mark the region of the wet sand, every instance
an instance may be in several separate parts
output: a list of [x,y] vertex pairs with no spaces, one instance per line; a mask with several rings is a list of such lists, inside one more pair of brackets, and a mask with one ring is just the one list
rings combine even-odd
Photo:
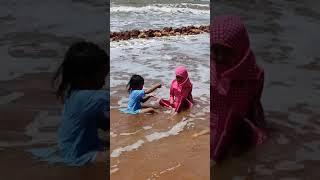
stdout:
[[[60,114],[61,106],[55,98],[50,87],[50,81],[47,80],[53,75],[50,73],[39,73],[35,74],[25,75],[19,78],[13,80],[0,83],[2,89],[1,98],[3,103],[5,98],[14,92],[22,94],[21,96],[17,96],[8,100],[5,104],[0,104],[0,113],[2,125],[0,129],[1,133],[0,144],[0,157],[2,173],[1,177],[4,179],[20,179],[24,178],[29,179],[75,179],[103,179],[106,175],[106,164],[103,165],[89,166],[81,168],[69,167],[58,165],[50,165],[46,162],[41,162],[24,150],[37,147],[47,147],[56,143],[56,134],[58,122],[58,118]],[[48,112],[47,119],[43,119],[40,124],[32,126],[38,115],[44,112]],[[56,123],[47,123],[51,121],[52,116]]]
[[270,130],[270,137],[267,142],[245,154],[238,156],[230,157],[224,162],[220,166],[216,166],[213,170],[214,174],[213,179],[217,180],[246,179],[257,179],[261,180],[266,179],[293,179],[298,180],[302,179],[313,180],[319,179],[319,175],[317,168],[320,164],[320,140],[319,136],[320,124],[320,99],[318,86],[319,82],[319,49],[313,44],[320,40],[318,33],[320,29],[319,18],[319,3],[314,1],[270,1],[217,1],[213,2],[213,6],[212,16],[227,13],[237,14],[241,15],[247,25],[251,41],[252,48],[256,56],[258,63],[265,69],[266,77],[265,86],[262,99],[266,114],[267,120]]
[[[165,113],[165,109],[157,109],[162,113],[149,115],[129,115],[121,113],[117,108],[118,102],[123,96],[127,96],[127,93],[122,90],[126,87],[121,86],[112,90],[118,93],[111,96],[111,104],[114,108],[111,111],[111,163],[110,167],[111,179],[115,180],[136,179],[184,179],[209,179],[209,135],[200,136],[192,139],[192,135],[208,127],[209,123],[209,112],[202,115],[195,115],[198,110],[199,113],[199,107],[195,107],[191,112],[183,112],[171,120],[169,114]],[[121,152],[120,156],[117,154],[119,147],[123,148],[131,145],[136,143],[136,148]],[[178,128],[174,128],[184,120],[192,120],[190,124],[186,123],[179,131]],[[155,140],[150,140],[152,136]],[[172,133],[166,133],[171,130]],[[199,99],[195,98],[196,102]]]
[[0,157],[1,162],[0,168],[2,169],[1,178],[4,179],[16,180],[23,179],[36,179],[41,180],[45,179],[49,180],[66,179],[73,179],[76,177],[81,180],[93,179],[98,180],[105,179],[106,175],[104,174],[106,169],[105,165],[96,165],[80,168],[73,167],[57,166],[53,167],[44,162],[39,162],[34,160],[30,155],[31,154],[15,149],[10,149],[6,150],[1,150]]
[[[209,179],[210,175],[209,170],[209,134],[192,139],[192,135],[209,127],[209,37],[208,33],[188,33],[185,28],[182,32],[182,27],[209,25],[209,1],[177,0],[155,0],[151,1],[139,0],[112,0],[111,5],[111,32],[124,32],[111,34],[115,41],[110,42],[111,70],[110,76],[111,96],[111,145],[110,152],[111,162],[110,169],[111,179],[117,180],[144,179],[148,180],[161,179],[166,180]],[[168,110],[159,109],[161,113],[152,115],[129,115],[120,113],[119,109],[127,106],[128,94],[125,87],[132,74],[140,74],[145,80],[145,88],[149,87],[154,83],[162,83],[162,88],[156,91],[157,97],[168,98],[170,84],[175,77],[174,70],[178,65],[184,65],[188,70],[189,77],[193,84],[193,94],[196,104],[190,111],[179,114],[176,118],[171,120]],[[174,36],[168,36],[173,29],[180,31]],[[156,101],[152,100],[147,103],[157,107]],[[144,31],[141,35],[135,30]],[[116,42],[119,40],[130,39],[128,40]],[[163,31],[153,32],[158,29]]]

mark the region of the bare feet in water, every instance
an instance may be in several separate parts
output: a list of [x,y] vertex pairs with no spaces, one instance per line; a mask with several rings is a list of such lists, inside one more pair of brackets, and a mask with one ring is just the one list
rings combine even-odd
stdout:
[[193,138],[199,137],[200,136],[205,135],[210,133],[210,130],[208,129],[204,129],[206,130],[203,130],[199,132],[192,135]]

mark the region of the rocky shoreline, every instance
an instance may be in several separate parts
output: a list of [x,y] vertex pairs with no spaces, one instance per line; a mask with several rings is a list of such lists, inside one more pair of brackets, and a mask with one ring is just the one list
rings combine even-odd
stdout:
[[204,33],[209,33],[210,29],[209,25],[205,26],[201,25],[202,26],[189,26],[177,28],[167,27],[162,28],[164,29],[156,30],[151,29],[142,31],[136,30],[127,31],[119,32],[111,32],[110,35],[110,41],[119,41],[132,39],[145,38],[149,38],[167,36],[187,35],[194,35]]

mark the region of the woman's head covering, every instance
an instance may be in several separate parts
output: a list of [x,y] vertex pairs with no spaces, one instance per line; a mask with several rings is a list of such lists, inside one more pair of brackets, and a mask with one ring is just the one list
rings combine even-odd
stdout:
[[178,83],[178,85],[182,88],[187,87],[191,87],[192,85],[192,83],[190,81],[187,70],[184,66],[178,66],[175,71],[177,77],[178,76],[179,76],[183,78],[183,79],[181,83]]
[[227,69],[221,70],[223,68],[218,64],[216,64],[215,56],[211,56],[211,85],[213,88],[217,88],[219,93],[226,95],[228,91],[232,80],[241,80],[258,79],[262,71],[256,64],[255,58],[250,48],[250,44],[248,34],[246,29],[240,17],[232,15],[228,16],[218,16],[213,19],[210,35],[211,45],[221,45],[227,47],[231,50],[230,59],[231,66]]

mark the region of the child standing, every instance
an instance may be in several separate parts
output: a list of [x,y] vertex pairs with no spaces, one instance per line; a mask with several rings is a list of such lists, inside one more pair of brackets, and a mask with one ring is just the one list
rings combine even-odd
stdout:
[[167,107],[174,108],[177,113],[189,108],[193,105],[192,88],[192,84],[189,78],[187,70],[184,66],[178,66],[175,71],[176,77],[177,78],[173,80],[171,84],[170,91],[170,98],[169,100],[161,99],[159,102],[159,104],[165,107]]
[[149,93],[151,93],[157,89],[162,87],[160,83],[156,84],[149,89],[147,90],[143,90],[144,83],[144,79],[142,76],[138,75],[133,75],[130,80],[127,86],[129,94],[131,94],[129,96],[128,107],[125,109],[121,109],[121,111],[129,114],[148,113],[153,113],[157,111],[154,108],[150,107],[143,106],[140,104],[147,101],[152,97],[156,97],[153,95]]
[[58,138],[59,152],[66,164],[74,166],[80,166],[94,162],[107,162],[106,144],[99,139],[98,134],[98,128],[107,131],[109,128],[109,95],[108,91],[102,89],[105,83],[105,79],[109,71],[109,57],[106,52],[93,43],[87,42],[79,42],[73,44],[68,50],[65,55],[64,60],[58,69],[53,80],[54,85],[58,85],[56,95],[64,104],[62,116],[58,132]]
[[210,156],[214,163],[222,160],[228,149],[236,143],[244,147],[254,144],[259,144],[266,138],[265,131],[265,122],[263,109],[260,100],[263,88],[264,80],[264,71],[256,63],[255,57],[250,48],[249,38],[245,26],[242,22],[240,17],[236,16],[216,16],[213,21],[211,31],[211,86],[210,90],[211,98],[210,118],[211,150]]

